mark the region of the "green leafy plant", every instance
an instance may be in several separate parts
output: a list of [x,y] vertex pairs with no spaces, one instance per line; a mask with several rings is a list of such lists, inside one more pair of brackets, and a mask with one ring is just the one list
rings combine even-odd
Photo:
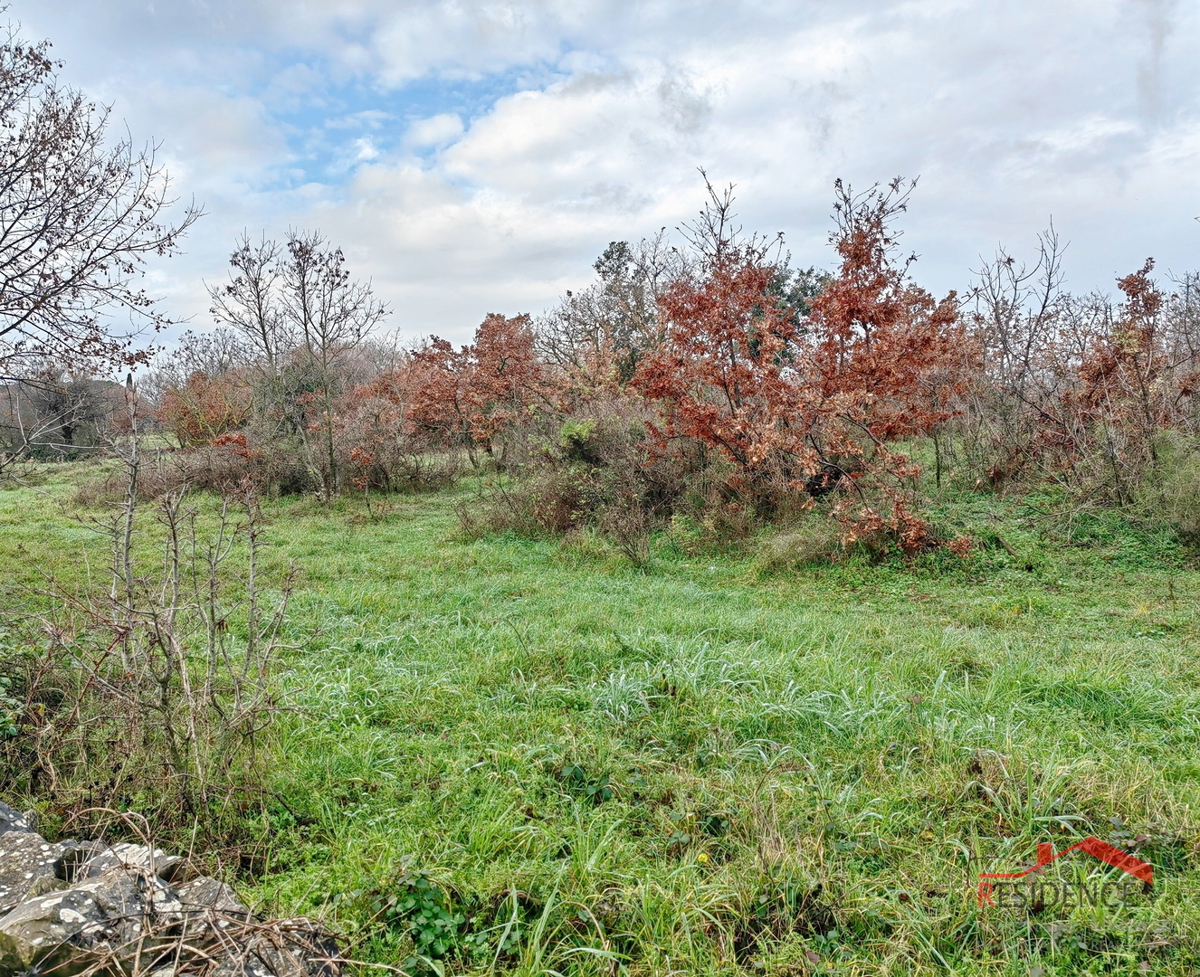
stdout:
[[541,907],[525,893],[511,890],[501,899],[482,900],[475,896],[460,897],[419,870],[409,870],[392,882],[387,893],[376,897],[373,907],[377,916],[391,929],[411,938],[413,951],[404,964],[404,969],[412,973],[443,972],[446,965],[471,961],[513,959],[521,952],[528,928],[527,916]]
[[22,703],[11,695],[12,680],[6,676],[0,676],[0,738],[12,738],[18,735],[20,714],[22,710]]
[[390,927],[402,929],[413,942],[414,955],[406,964],[406,969],[412,970],[427,967],[429,961],[440,961],[452,956],[460,947],[460,933],[467,920],[465,914],[457,910],[451,897],[441,886],[420,870],[404,873],[397,881],[391,894],[377,898],[374,908]]
[[574,794],[588,800],[595,805],[599,805],[615,797],[615,789],[606,775],[591,775],[583,765],[568,761],[557,770],[557,778]]

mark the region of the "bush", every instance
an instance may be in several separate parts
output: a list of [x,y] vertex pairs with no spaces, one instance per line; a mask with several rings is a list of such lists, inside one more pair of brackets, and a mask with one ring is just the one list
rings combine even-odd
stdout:
[[459,475],[462,465],[462,449],[440,444],[412,422],[407,398],[411,393],[400,381],[399,370],[369,386],[357,388],[338,400],[334,444],[336,460],[354,487],[361,492],[435,488],[453,483]]
[[648,436],[648,425],[640,404],[618,395],[595,400],[586,412],[565,421],[552,436],[535,439],[537,449],[531,461],[522,467],[516,484],[500,481],[488,483],[488,497],[480,513],[461,513],[467,532],[502,531],[563,534],[589,526],[611,539],[630,560],[639,566],[648,561],[651,535],[681,509],[705,508],[726,478],[712,476],[709,469],[718,464],[700,443],[684,439],[665,451]]
[[[249,827],[235,812],[265,799],[262,758],[279,705],[275,680],[291,580],[284,580],[281,597],[269,602],[253,584],[258,576],[263,536],[255,495],[245,490],[223,510],[209,533],[183,491],[168,493],[146,520],[128,481],[114,519],[102,528],[112,541],[111,573],[98,584],[90,575],[77,584],[49,583],[49,594],[56,598],[47,608],[40,594],[0,641],[0,787],[20,794],[42,796],[56,812],[92,823],[103,811],[136,811],[159,836],[187,842],[193,818],[210,839],[224,844]],[[160,539],[158,561],[133,553],[131,540],[148,535],[151,520]]]
[[181,387],[169,387],[163,394],[157,415],[164,428],[174,434],[181,446],[186,447],[209,444],[244,425],[249,420],[254,395],[247,380],[239,371],[232,370],[212,377],[201,371],[193,372]]
[[1174,530],[1181,544],[1192,550],[1200,551],[1200,441],[1177,432],[1164,432],[1155,442],[1156,465],[1150,473],[1142,493],[1142,506],[1154,520],[1167,522]]
[[[249,485],[260,495],[294,495],[317,490],[318,484],[313,472],[305,463],[301,446],[283,440],[270,444],[260,444],[243,433],[220,436],[213,443],[188,450],[143,451],[137,482],[138,501],[154,501],[185,488],[208,491],[221,495],[236,494]],[[122,499],[127,491],[127,476],[122,470],[82,483],[76,497],[81,504],[92,506]]]

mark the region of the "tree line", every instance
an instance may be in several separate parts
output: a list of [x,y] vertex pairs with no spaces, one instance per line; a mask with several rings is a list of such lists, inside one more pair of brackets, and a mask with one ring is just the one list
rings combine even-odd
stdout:
[[530,529],[560,531],[595,523],[636,548],[653,529],[679,516],[745,526],[820,510],[837,526],[842,544],[901,549],[909,553],[944,544],[966,549],[971,541],[941,536],[922,512],[929,482],[1003,491],[1052,483],[1079,497],[1112,504],[1133,504],[1177,478],[1195,456],[1200,329],[1196,276],[1184,275],[1167,290],[1154,279],[1152,261],[1117,281],[1118,295],[1073,295],[1062,289],[1063,246],[1052,231],[1041,236],[1039,259],[1027,268],[1002,251],[963,293],[935,296],[914,281],[914,258],[901,252],[899,224],[914,185],[900,179],[859,192],[837,183],[830,240],[837,263],[831,272],[793,268],[780,238],[745,232],[736,222],[732,192],[708,184],[706,206],[677,236],[612,243],[595,263],[596,280],[540,316],[488,314],[463,347],[434,336],[402,349],[370,337],[387,310],[347,274],[343,255],[314,235],[292,234],[283,242],[242,240],[232,256],[229,282],[210,290],[217,329],[188,337],[158,382],[157,416],[182,447],[204,455],[204,471],[217,480],[258,479],[266,490],[373,493],[446,482],[464,471],[507,473],[518,481],[494,495],[493,517]]
[[[293,229],[281,240],[245,235],[234,246],[227,281],[209,288],[215,328],[192,333],[152,364],[153,334],[171,323],[139,285],[146,260],[171,255],[201,212],[194,204],[178,210],[153,148],[106,138],[107,112],[58,84],[47,44],[27,44],[11,29],[0,53],[0,341],[2,465],[32,454],[67,456],[109,438],[158,429],[175,448],[143,482],[145,492],[186,482],[220,490],[249,483],[259,491],[370,495],[450,481],[464,471],[502,474],[517,481],[494,480],[490,522],[546,532],[597,524],[636,556],[655,527],[684,519],[732,533],[763,522],[822,512],[843,544],[916,551],[946,544],[965,551],[971,541],[940,533],[923,512],[929,483],[1004,491],[1051,483],[1087,501],[1125,505],[1170,497],[1182,532],[1200,532],[1188,492],[1197,460],[1200,324],[1195,273],[1159,283],[1150,260],[1117,282],[1118,295],[1073,295],[1062,287],[1063,246],[1052,229],[1041,236],[1038,259],[1028,267],[1001,251],[963,292],[937,297],[918,284],[898,226],[915,184],[899,179],[857,193],[839,181],[834,188],[831,271],[794,268],[781,237],[747,232],[737,224],[732,192],[703,179],[708,198],[698,216],[675,233],[611,244],[594,264],[595,281],[538,316],[489,313],[463,347],[434,336],[404,347],[378,333],[390,310],[348,268],[344,252],[318,232]],[[103,379],[120,371],[138,374],[137,388]],[[130,323],[115,331],[114,311]]]

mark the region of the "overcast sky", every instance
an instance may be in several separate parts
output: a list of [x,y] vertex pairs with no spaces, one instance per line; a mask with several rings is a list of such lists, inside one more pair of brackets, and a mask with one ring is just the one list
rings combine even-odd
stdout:
[[1162,272],[1200,268],[1200,4],[1191,0],[685,0],[536,0],[493,2],[414,0],[13,0],[9,12],[28,36],[53,40],[64,80],[111,106],[136,140],[158,140],[179,193],[201,202],[208,214],[187,237],[187,256],[153,266],[152,283],[172,313],[209,324],[202,280],[220,281],[236,234],[318,227],[346,249],[352,265],[393,307],[392,326],[409,337],[433,332],[464,341],[486,312],[537,312],[591,278],[590,264],[611,239],[634,239],[689,218],[704,200],[698,165],[718,183],[737,183],[740,216],[746,228],[785,232],[796,264],[832,265],[826,239],[834,178],[862,186],[898,175],[921,177],[905,223],[905,246],[921,254],[914,277],[938,292],[969,284],[971,269],[1000,242],[1025,255],[1050,219],[1071,244],[1065,269],[1073,289],[1105,288],[1153,254]]

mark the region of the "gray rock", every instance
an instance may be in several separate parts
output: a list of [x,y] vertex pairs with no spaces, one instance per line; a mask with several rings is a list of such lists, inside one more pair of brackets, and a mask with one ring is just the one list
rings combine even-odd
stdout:
[[177,887],[176,894],[185,911],[200,909],[208,909],[222,914],[249,918],[251,912],[237,897],[231,886],[214,879],[202,877]]
[[60,862],[59,877],[69,884],[81,877],[81,869],[93,856],[110,851],[110,846],[100,841],[94,840],[73,841],[62,841],[63,853]]
[[62,845],[48,843],[41,836],[31,832],[13,829],[0,834],[0,914],[9,912],[21,901],[40,880],[57,878],[64,849]]
[[30,812],[23,814],[5,804],[0,801],[0,836],[9,832],[32,833],[35,828]]
[[219,958],[212,977],[340,977],[344,960],[335,941],[307,919],[297,918],[279,921],[244,933]]
[[256,920],[231,887],[212,878],[198,878],[174,888],[170,883],[183,859],[146,846],[123,843],[110,846],[96,841],[49,843],[32,829],[33,821],[0,803],[0,977],[19,977],[52,972],[54,977],[73,977],[87,973],[140,973],[161,977],[203,973],[210,977],[340,977],[344,963],[335,940],[305,918],[266,922]]
[[[25,900],[0,920],[0,961],[17,963],[16,972],[36,968],[41,971],[52,970],[63,977],[78,973],[94,965],[98,955],[117,952],[123,947],[133,945],[146,930],[146,900],[141,892],[138,879],[119,870],[70,888]],[[0,962],[0,973],[8,969]]]
[[148,872],[170,882],[178,868],[184,861],[183,857],[167,855],[163,850],[127,843],[119,843],[112,846],[104,846],[86,858],[74,873],[72,881],[100,876],[116,868]]
[[31,899],[65,889],[68,887],[66,882],[59,878],[41,877],[36,880],[26,893],[22,901]]

